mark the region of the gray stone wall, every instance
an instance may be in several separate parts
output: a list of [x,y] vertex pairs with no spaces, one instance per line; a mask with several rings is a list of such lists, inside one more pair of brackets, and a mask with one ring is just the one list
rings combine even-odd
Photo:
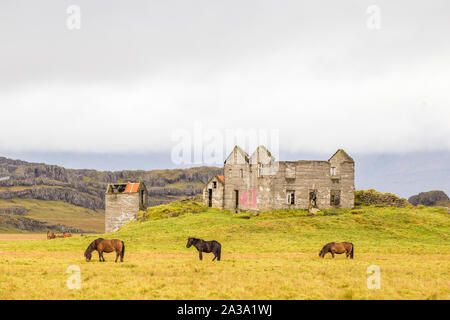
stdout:
[[[215,176],[207,183],[203,191],[203,205],[208,206],[209,206],[209,190],[211,190],[212,194],[212,207],[223,209],[224,207],[224,184]],[[215,184],[216,187],[214,187],[214,182]]]
[[105,194],[105,232],[107,233],[116,231],[126,223],[136,218],[139,212],[140,206],[139,193],[131,193],[127,194],[120,193],[116,194]]

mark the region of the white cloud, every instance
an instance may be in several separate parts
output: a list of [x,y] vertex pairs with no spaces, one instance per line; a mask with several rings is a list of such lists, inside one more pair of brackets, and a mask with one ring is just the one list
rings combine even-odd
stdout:
[[[167,152],[173,147],[172,131],[182,128],[192,130],[195,121],[201,121],[206,129],[280,129],[280,149],[292,152],[307,151],[328,153],[340,147],[356,152],[396,152],[426,150],[450,150],[450,100],[447,86],[450,82],[449,45],[441,41],[450,24],[447,18],[439,19],[439,11],[427,10],[422,13],[430,25],[426,27],[416,20],[422,8],[418,5],[408,7],[413,14],[405,17],[404,11],[382,2],[383,24],[380,31],[368,31],[365,26],[365,6],[347,8],[330,3],[329,9],[310,8],[310,16],[299,10],[297,20],[291,7],[261,7],[248,21],[243,18],[255,8],[247,7],[239,14],[229,9],[226,14],[235,17],[225,26],[226,17],[218,15],[221,5],[215,2],[208,5],[217,10],[215,17],[193,10],[187,19],[182,10],[175,10],[170,21],[155,17],[156,21],[146,21],[138,10],[124,14],[119,18],[134,24],[128,30],[113,24],[106,40],[100,37],[107,27],[104,21],[85,21],[79,35],[71,34],[69,43],[63,31],[46,30],[42,36],[49,40],[63,39],[61,45],[55,45],[58,55],[52,57],[48,48],[39,46],[39,40],[26,33],[34,47],[28,48],[26,42],[20,42],[17,49],[8,46],[0,65],[6,72],[0,78],[0,110],[1,114],[0,149],[14,151],[135,152]],[[35,47],[39,54],[25,58],[20,54]],[[81,4],[82,15],[89,17],[89,6]],[[195,24],[196,18],[210,27],[209,34],[202,23]],[[75,41],[81,48],[71,47],[70,41]],[[112,6],[112,18],[119,16]],[[76,54],[66,51],[66,46],[75,50]],[[15,35],[23,36],[23,27]],[[436,14],[438,18],[431,20],[431,14]],[[9,82],[7,75],[17,80]]]

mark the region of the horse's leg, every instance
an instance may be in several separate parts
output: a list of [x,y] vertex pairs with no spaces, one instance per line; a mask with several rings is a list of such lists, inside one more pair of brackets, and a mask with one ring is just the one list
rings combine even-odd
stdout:
[[214,253],[213,251],[214,257],[212,261],[213,261],[217,258],[217,254],[215,250]]
[[120,254],[119,255],[119,251],[116,251],[116,257],[115,261],[116,263],[118,259]]
[[199,251],[199,259],[202,260],[202,251]]
[[99,262],[102,262],[102,255],[101,251],[98,251],[99,257]]
[[333,251],[331,251],[332,258],[334,259],[335,257],[335,255]]

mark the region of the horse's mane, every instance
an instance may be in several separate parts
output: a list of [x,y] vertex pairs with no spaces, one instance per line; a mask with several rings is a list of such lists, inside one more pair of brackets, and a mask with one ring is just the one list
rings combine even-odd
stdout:
[[189,240],[192,246],[193,244],[194,246],[203,242],[205,241],[202,239],[191,237],[190,236]]
[[334,242],[329,242],[331,243],[327,243],[326,246],[325,244],[321,250],[321,252],[323,252],[327,250],[334,244],[336,243]]
[[102,239],[104,238],[101,238],[97,239],[91,242],[89,246],[87,248],[85,252],[85,256],[88,252],[89,253],[96,249],[98,241],[104,240]]

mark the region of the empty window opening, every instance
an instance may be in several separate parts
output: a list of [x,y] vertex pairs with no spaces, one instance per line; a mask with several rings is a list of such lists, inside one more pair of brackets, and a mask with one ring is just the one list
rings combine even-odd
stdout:
[[339,206],[340,204],[340,190],[331,190],[330,193],[330,205],[335,206]]
[[336,167],[331,167],[331,176],[336,176]]
[[291,191],[287,191],[287,204],[290,205],[295,205],[295,191],[289,190]]
[[258,165],[258,177],[262,177],[263,175],[263,165],[264,164],[260,163]]
[[215,181],[213,181],[213,188],[216,189],[217,187],[217,182]]

